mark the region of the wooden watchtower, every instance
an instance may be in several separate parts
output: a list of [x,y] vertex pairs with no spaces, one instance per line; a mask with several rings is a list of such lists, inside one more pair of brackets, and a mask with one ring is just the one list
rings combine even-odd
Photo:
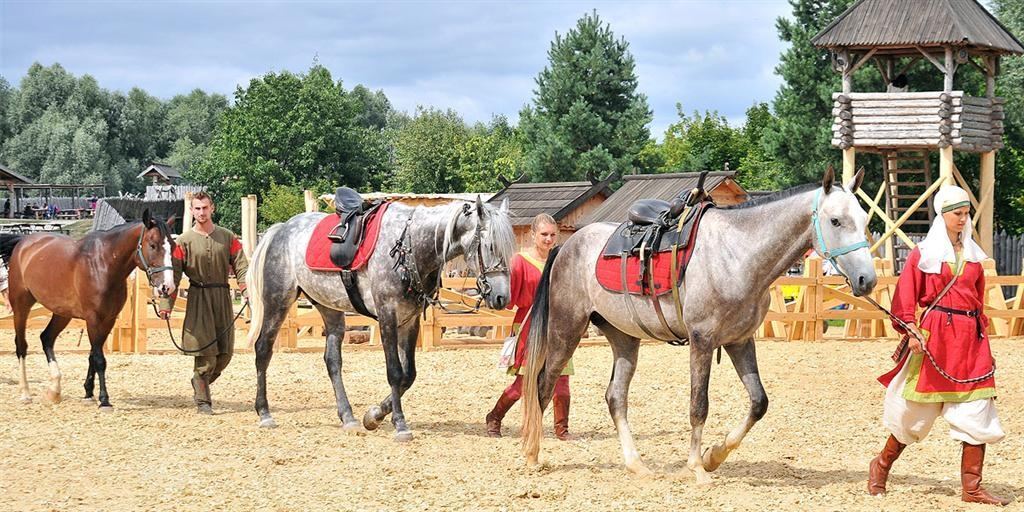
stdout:
[[[886,243],[888,254],[898,257],[914,246],[907,233],[925,233],[934,215],[930,198],[942,186],[958,184],[972,195],[976,239],[988,254],[992,254],[996,150],[1002,148],[1004,98],[995,97],[995,80],[999,72],[1000,56],[1024,53],[1024,45],[975,0],[859,0],[811,40],[817,47],[830,49],[835,70],[842,74],[842,91],[834,94],[832,145],[843,150],[843,181],[853,177],[857,152],[881,153],[885,172],[883,186],[875,194],[859,191],[872,216],[879,215],[887,226],[884,234],[871,245],[873,253]],[[942,91],[908,91],[905,72],[918,63],[936,68],[945,77]],[[985,97],[973,97],[953,87],[957,69],[972,67],[986,76]],[[980,154],[979,186],[973,191],[954,165],[953,150]],[[853,74],[873,62],[885,82],[878,91],[852,91]],[[939,152],[938,176],[929,167],[929,152]],[[894,249],[892,236],[899,238]]]

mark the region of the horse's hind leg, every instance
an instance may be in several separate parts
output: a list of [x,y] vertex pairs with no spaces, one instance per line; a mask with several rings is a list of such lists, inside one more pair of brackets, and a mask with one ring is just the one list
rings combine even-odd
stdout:
[[21,401],[26,403],[31,402],[31,397],[28,384],[26,367],[27,347],[27,341],[25,333],[28,315],[34,302],[27,294],[16,292],[12,287],[10,294],[14,322],[16,354],[19,362],[20,372],[19,388],[21,396]]
[[351,431],[361,430],[361,425],[354,417],[351,405],[344,387],[342,376],[342,359],[341,348],[345,333],[345,317],[344,313],[316,304],[317,308],[324,320],[326,339],[324,359],[335,394],[338,414],[344,430]]
[[45,394],[47,400],[53,403],[58,403],[61,399],[61,373],[54,354],[54,346],[57,338],[70,322],[72,318],[53,315],[47,326],[41,334],[42,347],[49,366],[50,374],[50,385]]
[[703,465],[707,471],[715,471],[725,460],[731,451],[739,447],[740,443],[755,423],[761,419],[767,411],[768,399],[759,377],[756,357],[755,344],[752,338],[742,343],[724,346],[738,374],[748,393],[751,402],[750,409],[747,417],[743,422],[730,432],[722,444],[718,444],[703,453]]
[[599,322],[598,327],[610,343],[613,353],[613,364],[612,375],[606,393],[605,398],[619,437],[625,464],[628,470],[639,475],[647,475],[651,472],[642,461],[638,451],[627,419],[629,386],[635,371],[638,357],[639,340],[620,331],[606,322]]
[[287,301],[265,296],[262,327],[258,338],[254,346],[256,354],[257,384],[257,396],[255,402],[255,409],[260,418],[259,426],[265,428],[273,428],[277,426],[270,413],[267,395],[266,376],[273,352],[273,345],[282,324],[295,297]]
[[711,485],[711,477],[706,472],[703,464],[701,448],[703,428],[708,414],[708,394],[713,348],[712,340],[696,331],[692,331],[691,338],[690,360],[691,384],[690,418],[691,426],[691,443],[687,466],[694,472],[698,485]]

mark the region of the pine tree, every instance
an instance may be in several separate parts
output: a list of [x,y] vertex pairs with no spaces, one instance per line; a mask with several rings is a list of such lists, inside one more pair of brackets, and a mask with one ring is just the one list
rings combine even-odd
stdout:
[[520,112],[520,125],[525,143],[524,168],[534,181],[555,181],[582,180],[590,173],[602,177],[612,172],[627,174],[640,164],[640,155],[650,136],[647,126],[653,117],[644,94],[638,94],[634,60],[624,39],[616,39],[610,28],[593,12],[582,17],[564,37],[557,33],[548,53],[550,63],[537,77],[534,101]]

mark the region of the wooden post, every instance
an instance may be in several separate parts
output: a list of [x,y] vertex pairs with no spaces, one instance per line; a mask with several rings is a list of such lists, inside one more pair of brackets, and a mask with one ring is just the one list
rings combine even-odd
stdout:
[[845,49],[840,53],[843,61],[842,71],[842,89],[843,93],[848,93],[852,92],[852,75],[853,63],[850,61],[851,57],[850,51]]
[[940,162],[939,167],[939,175],[938,179],[943,183],[939,187],[946,187],[954,184],[953,171],[953,167],[954,163],[953,158],[953,149],[951,145],[947,145],[946,147],[939,149]]
[[812,257],[807,259],[807,263],[810,267],[811,275],[815,277],[814,292],[812,298],[812,310],[814,314],[814,321],[810,323],[813,328],[812,335],[810,339],[814,341],[822,341],[824,333],[823,319],[824,303],[824,291],[822,261],[820,257]]
[[247,257],[251,258],[252,254],[257,242],[257,231],[256,227],[257,215],[257,199],[256,195],[249,195],[241,197],[241,229],[242,245]]
[[956,65],[953,59],[953,48],[950,46],[945,46],[945,62],[944,85],[944,91],[948,93],[953,90],[953,80],[956,68]]
[[856,157],[856,151],[854,147],[850,147],[843,150],[842,184],[844,185],[853,179],[855,173]]
[[980,210],[975,212],[978,217],[978,234],[979,244],[986,253],[991,256],[994,248],[993,242],[994,232],[993,216],[994,206],[995,166],[996,151],[982,152],[979,179],[979,198]]
[[[998,310],[1006,310],[1007,306],[1002,292],[1001,285],[995,284],[987,284],[982,297],[983,303],[983,310],[986,308]],[[989,333],[993,332],[998,336],[1009,336],[1009,321],[1005,318],[993,318],[990,320]],[[982,261],[985,277],[990,278],[997,276],[995,261],[991,257]]]
[[442,336],[441,327],[437,324],[436,319],[437,313],[435,307],[428,307],[425,313],[425,317],[421,322],[419,334],[419,346],[422,350],[427,351],[432,350],[435,346],[439,344]]
[[132,351],[136,353],[145,353],[147,350],[147,329],[145,323],[147,318],[148,308],[149,304],[147,300],[151,293],[148,280],[143,272],[136,270],[136,284],[134,296],[132,299],[134,304]]
[[318,205],[318,201],[313,190],[304,190],[305,212],[315,212],[319,210]]
[[185,192],[183,202],[184,200],[184,211],[182,223],[182,235],[192,229],[193,219],[193,215],[191,209],[191,205],[193,196],[193,192]]
[[986,77],[986,97],[991,98],[995,97],[996,78],[999,58],[997,55],[992,57],[985,57]]

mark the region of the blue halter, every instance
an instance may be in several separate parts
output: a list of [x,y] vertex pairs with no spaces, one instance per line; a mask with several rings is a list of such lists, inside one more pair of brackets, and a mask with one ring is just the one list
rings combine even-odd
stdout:
[[836,270],[840,270],[836,258],[862,248],[868,248],[869,244],[866,240],[831,250],[829,250],[824,239],[818,214],[822,193],[822,189],[818,189],[816,193],[812,213],[812,223],[814,227],[818,244],[823,252],[822,257],[830,262]]

